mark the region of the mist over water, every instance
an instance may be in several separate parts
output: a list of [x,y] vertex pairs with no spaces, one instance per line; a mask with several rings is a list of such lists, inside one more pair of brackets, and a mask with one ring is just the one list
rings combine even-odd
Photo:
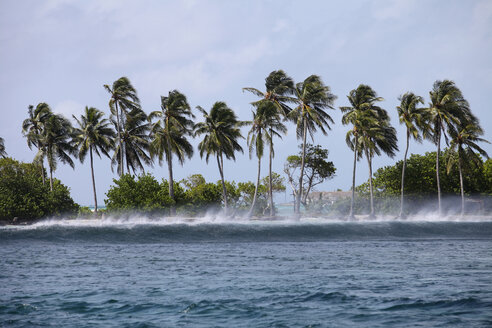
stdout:
[[162,217],[138,215],[109,216],[99,219],[46,220],[27,226],[0,226],[0,326],[17,327],[53,326],[102,327],[231,327],[329,327],[338,326],[361,327],[408,327],[412,326],[485,327],[492,326],[492,216],[440,216],[428,213],[396,221],[393,216],[381,216],[373,220],[361,215],[354,221],[348,221],[343,217],[284,217],[274,220],[252,220],[240,217],[230,218],[215,214],[198,217]]

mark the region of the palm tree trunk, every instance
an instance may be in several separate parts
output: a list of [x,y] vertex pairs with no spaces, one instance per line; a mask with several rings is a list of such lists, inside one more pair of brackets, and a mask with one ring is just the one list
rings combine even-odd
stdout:
[[89,150],[90,154],[91,168],[92,180],[94,197],[95,211],[96,214],[98,209],[97,200],[96,189],[94,172],[93,165],[93,161],[92,146],[90,146]]
[[299,182],[299,192],[296,199],[296,215],[297,213],[300,217],[300,206],[303,189],[303,180],[305,161],[305,151],[306,145],[307,131],[307,127],[306,120],[304,117],[303,122],[303,146],[302,150],[301,167]]
[[50,169],[50,191],[53,192],[53,172],[52,167],[53,166],[49,165]]
[[223,191],[224,209],[225,214],[227,215],[228,206],[227,201],[227,195],[225,183],[224,178],[223,165],[223,161],[222,154],[218,154],[217,157],[217,161],[221,178],[222,187]]
[[249,211],[248,216],[249,217],[251,216],[254,210],[255,205],[257,197],[258,189],[260,181],[261,162],[261,157],[258,157],[258,165],[257,178],[254,195],[251,207]]
[[272,167],[273,147],[273,140],[272,129],[270,129],[270,143],[269,162],[269,191],[270,211],[270,215],[272,218],[275,214],[275,210],[273,201],[272,174]]
[[375,217],[374,212],[373,192],[372,173],[372,159],[369,155],[368,151],[366,151],[366,156],[368,160],[369,172],[369,177],[370,197],[370,213],[369,217],[371,218]]
[[352,187],[352,194],[350,206],[349,218],[352,219],[355,217],[354,214],[354,208],[355,188],[355,179],[356,173],[357,153],[357,137],[355,137],[355,141],[354,158],[353,170]]
[[458,165],[460,181],[461,200],[461,217],[465,216],[464,215],[465,202],[464,193],[464,187],[463,182],[462,169],[461,160],[462,159],[458,158]]
[[45,184],[45,176],[44,172],[45,174],[44,163],[44,159],[41,159],[41,170],[42,182],[44,186]]
[[171,217],[176,215],[176,210],[174,192],[173,167],[172,169],[172,158],[171,147],[169,137],[169,133],[168,136],[168,155],[167,157],[169,177],[169,195],[173,202],[170,207],[170,213]]
[[440,147],[441,130],[440,123],[438,127],[439,130],[437,138],[437,144],[436,163],[436,177],[437,181],[438,199],[438,213],[440,217],[442,213],[441,206],[441,193],[440,184],[439,167]]
[[120,118],[118,106],[118,102],[116,100],[115,102],[116,109],[117,123],[117,130],[120,153],[120,165],[119,172],[121,177],[124,173],[123,158],[123,152],[121,136]]
[[406,150],[405,151],[403,165],[402,169],[401,186],[401,193],[400,212],[399,217],[402,218],[404,217],[403,211],[404,209],[404,184],[405,172],[407,156],[409,145],[410,132],[407,128]]

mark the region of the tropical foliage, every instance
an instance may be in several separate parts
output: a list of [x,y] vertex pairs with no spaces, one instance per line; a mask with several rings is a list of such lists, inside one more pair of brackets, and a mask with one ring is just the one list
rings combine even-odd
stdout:
[[4,158],[8,155],[7,154],[5,148],[4,140],[1,136],[0,138],[0,156]]

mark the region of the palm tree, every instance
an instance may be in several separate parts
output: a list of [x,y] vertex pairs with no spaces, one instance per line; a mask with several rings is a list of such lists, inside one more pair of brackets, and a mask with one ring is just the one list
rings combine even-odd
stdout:
[[[155,111],[150,114],[149,119],[158,118],[160,119],[152,125],[151,157],[157,156],[161,165],[164,154],[168,165],[169,177],[169,194],[172,200],[175,201],[174,192],[174,185],[172,163],[173,154],[175,154],[180,164],[183,164],[185,157],[191,158],[193,154],[193,147],[188,141],[186,137],[192,134],[194,123],[190,118],[194,117],[185,95],[176,90],[172,90],[167,97],[161,97],[161,111]],[[174,204],[171,207],[171,215],[176,215],[176,210]]]
[[[124,166],[120,161],[124,158],[128,173],[131,169],[134,174],[136,170],[139,169],[145,172],[144,165],[152,165],[152,159],[150,155],[150,124],[148,121],[147,115],[139,108],[134,108],[133,110],[127,113],[121,123],[122,125],[122,130],[120,134],[121,138],[121,142],[115,145],[115,151],[112,158],[112,166],[117,164],[120,169]],[[117,122],[112,120],[113,125],[117,127]],[[120,155],[122,151],[126,155],[124,156]]]
[[324,84],[320,77],[316,75],[311,75],[302,82],[296,84],[295,89],[295,97],[290,99],[297,105],[289,114],[289,118],[296,122],[297,128],[296,130],[298,139],[302,139],[302,153],[300,174],[299,183],[299,193],[296,197],[295,207],[294,209],[296,214],[300,215],[300,204],[303,191],[302,185],[305,163],[305,157],[307,133],[309,132],[310,136],[314,140],[313,135],[316,131],[318,127],[324,135],[327,135],[325,128],[331,129],[329,123],[334,123],[332,119],[325,109],[334,109],[333,106],[336,96],[332,94],[330,88]]
[[[122,77],[114,82],[112,86],[104,85],[104,88],[110,93],[111,97],[109,102],[109,106],[112,114],[116,116],[116,130],[117,130],[119,149],[123,148],[122,144],[123,142],[121,133],[125,118],[128,113],[140,108],[139,99],[134,88],[127,77]],[[118,161],[119,165],[118,172],[120,176],[124,174],[123,157],[125,152],[119,152],[120,158]]]
[[437,147],[436,160],[436,174],[438,194],[438,211],[440,216],[442,214],[441,203],[441,194],[439,172],[439,163],[441,135],[444,135],[447,144],[448,141],[446,129],[454,125],[458,126],[464,122],[470,121],[472,117],[468,102],[464,98],[461,92],[454,82],[449,80],[435,82],[430,93],[431,102],[428,109],[430,118],[431,138]]
[[[275,136],[281,138],[281,133],[285,134],[287,130],[284,124],[281,122],[279,114],[273,102],[264,101],[256,103],[257,110],[253,114],[253,121],[249,122],[252,126],[248,134],[247,141],[249,148],[250,159],[253,152],[255,152],[258,159],[258,169],[257,178],[253,200],[248,216],[252,215],[255,205],[260,181],[261,167],[261,158],[263,157],[264,145],[265,143],[272,145],[271,139]],[[273,149],[270,147],[270,153],[273,153]]]
[[[35,107],[29,104],[28,111],[29,117],[23,121],[22,126],[22,131],[24,135],[27,139],[28,146],[31,150],[33,145],[38,149],[38,153],[44,147],[41,142],[41,135],[44,129],[44,125],[49,117],[53,114],[48,104],[44,103],[40,103]],[[40,157],[39,160],[41,168],[41,173],[43,184],[45,184],[44,161],[44,157]]]
[[4,158],[8,157],[7,156],[7,154],[5,150],[4,140],[1,136],[0,139],[0,156]]
[[209,159],[210,155],[214,155],[216,158],[221,178],[225,213],[227,214],[227,198],[224,174],[223,157],[235,160],[235,151],[244,152],[237,140],[242,137],[239,127],[244,124],[238,121],[234,111],[227,106],[225,102],[216,102],[208,114],[200,105],[196,108],[203,114],[205,121],[195,124],[195,135],[199,135],[205,134],[203,139],[198,146],[201,158],[205,153],[205,157],[207,164]]
[[53,173],[57,167],[58,160],[69,165],[74,168],[75,164],[69,155],[76,156],[77,154],[77,149],[73,144],[72,136],[73,132],[73,129],[69,121],[60,115],[52,114],[47,118],[40,135],[34,139],[35,142],[42,145],[35,158],[35,162],[46,158],[49,166],[50,174],[50,190],[53,191]]
[[401,187],[401,191],[400,212],[399,217],[404,218],[404,187],[405,171],[410,137],[419,142],[423,141],[420,132],[426,133],[429,130],[427,122],[428,121],[426,108],[418,108],[418,104],[424,104],[423,98],[410,92],[408,92],[399,97],[400,103],[397,107],[400,123],[405,125],[406,129],[406,146],[402,168]]
[[349,214],[349,218],[354,219],[355,184],[356,164],[358,159],[362,158],[363,152],[363,136],[368,127],[375,126],[378,122],[378,118],[386,113],[379,107],[374,104],[384,99],[377,96],[376,92],[368,85],[361,84],[356,89],[352,89],[347,97],[351,106],[341,107],[340,108],[343,114],[342,121],[344,125],[350,124],[354,127],[346,133],[346,142],[350,149],[354,150],[353,178],[352,179],[352,193],[350,210]]
[[93,163],[93,151],[101,158],[100,152],[109,158],[110,158],[109,152],[114,146],[114,139],[115,135],[114,130],[110,127],[110,123],[107,119],[103,119],[104,113],[95,108],[85,106],[85,113],[79,119],[73,115],[73,117],[78,125],[78,128],[75,128],[73,133],[75,144],[78,149],[79,160],[83,163],[88,151],[90,156],[91,171],[94,197],[95,211],[97,214],[98,207],[95,181]]
[[463,167],[467,165],[467,163],[475,163],[478,165],[483,165],[482,161],[478,154],[488,158],[488,153],[479,146],[478,146],[477,142],[484,142],[489,143],[488,141],[480,137],[483,133],[482,129],[479,125],[477,120],[474,122],[468,122],[463,126],[456,127],[451,125],[449,132],[451,138],[450,149],[457,156],[449,156],[447,168],[448,174],[456,161],[457,161],[460,181],[461,205],[461,216],[464,216],[464,206],[465,202],[464,193],[463,177],[462,173]]
[[[265,93],[255,88],[247,87],[249,88],[243,88],[243,91],[248,91],[260,97],[260,100],[252,103],[254,106],[258,106],[260,102],[270,102],[276,106],[277,113],[272,112],[273,117],[270,119],[276,122],[280,123],[279,114],[283,115],[285,117],[291,110],[287,104],[292,100],[288,97],[294,93],[294,81],[283,70],[278,70],[270,73],[265,80]],[[274,217],[275,209],[273,202],[272,171],[272,162],[274,154],[273,137],[269,141],[269,177],[268,181],[269,187],[269,198],[270,216]],[[285,125],[283,128],[278,131],[286,133]],[[276,132],[271,129],[269,134],[273,136]]]

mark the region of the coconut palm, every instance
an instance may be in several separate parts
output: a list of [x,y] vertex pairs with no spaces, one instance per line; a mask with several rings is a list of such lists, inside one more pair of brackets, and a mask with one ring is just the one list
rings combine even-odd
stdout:
[[429,92],[431,101],[428,108],[430,119],[431,139],[437,145],[436,160],[436,173],[438,196],[438,211],[440,216],[442,214],[441,203],[441,195],[439,171],[439,163],[441,136],[443,135],[448,144],[448,139],[446,130],[454,125],[463,125],[464,122],[472,120],[472,115],[468,103],[464,98],[461,92],[454,82],[449,80],[437,81],[433,84],[433,89]]
[[7,156],[7,154],[5,150],[4,140],[1,136],[0,139],[0,156],[4,158],[8,157]]
[[83,163],[88,152],[90,157],[92,183],[93,187],[95,210],[96,214],[98,209],[96,189],[93,162],[93,152],[101,158],[101,153],[109,158],[110,158],[109,151],[113,149],[115,133],[107,119],[103,118],[104,113],[95,108],[86,106],[84,114],[79,119],[73,115],[73,117],[78,125],[78,128],[74,128],[73,135],[75,145],[78,149],[78,155],[81,162]]
[[[139,99],[134,88],[127,77],[122,77],[113,83],[112,88],[108,85],[104,85],[104,88],[111,94],[109,105],[112,114],[116,116],[116,121],[117,138],[119,149],[123,148],[123,138],[121,134],[125,120],[125,117],[128,113],[140,108]],[[123,160],[124,152],[119,152],[120,159],[118,161],[119,165],[118,172],[120,176],[124,174],[124,158]]]
[[334,109],[333,106],[336,96],[332,94],[330,88],[324,84],[320,77],[316,75],[311,75],[302,82],[296,84],[295,89],[295,96],[290,99],[297,105],[289,114],[289,118],[295,122],[297,126],[296,130],[298,139],[302,139],[302,153],[300,174],[299,183],[299,193],[296,197],[295,208],[295,213],[300,214],[300,205],[303,192],[302,188],[305,163],[306,140],[308,132],[314,141],[313,134],[319,129],[324,135],[328,135],[326,129],[331,129],[329,123],[334,123],[331,117],[325,110],[328,109]]
[[423,108],[418,107],[419,104],[424,104],[423,98],[410,92],[408,92],[399,97],[400,103],[397,107],[400,123],[405,125],[406,129],[406,145],[402,169],[400,211],[399,217],[404,218],[404,188],[405,172],[407,157],[409,146],[409,140],[412,138],[418,142],[422,141],[421,133],[425,133],[429,132],[428,123],[427,111]]
[[[150,155],[150,124],[148,121],[147,115],[139,108],[134,108],[133,110],[127,113],[121,123],[122,125],[122,130],[120,134],[121,138],[121,142],[115,145],[115,150],[111,162],[112,166],[116,165],[120,168],[124,167],[120,161],[124,158],[128,173],[131,169],[134,174],[139,169],[145,172],[144,165],[152,165],[152,159]],[[117,122],[112,120],[113,125],[117,127]],[[126,156],[121,156],[122,151]]]
[[[33,145],[35,147],[39,150],[38,151],[42,150],[43,146],[41,143],[41,135],[44,128],[44,125],[48,118],[53,114],[48,104],[44,103],[40,103],[35,107],[29,104],[28,111],[29,117],[23,121],[22,126],[22,131],[24,135],[27,139],[28,146],[31,150]],[[41,173],[43,184],[45,184],[44,161],[44,157],[39,157],[39,161],[41,168]]]
[[[270,102],[275,105],[278,113],[272,112],[273,117],[271,119],[279,123],[278,114],[285,116],[291,111],[291,109],[288,104],[292,100],[289,96],[294,93],[294,81],[283,70],[278,70],[270,73],[265,80],[265,93],[255,88],[248,87],[243,89],[243,91],[247,91],[260,97],[260,100],[252,103],[253,106],[257,107],[260,102]],[[275,212],[275,208],[273,202],[272,177],[272,164],[274,153],[273,138],[270,138],[269,143],[269,177],[268,181],[269,187],[269,198],[270,216],[274,216]],[[275,135],[274,131],[270,130],[269,135]],[[280,132],[286,131],[285,126]]]
[[[174,186],[172,160],[174,153],[181,165],[186,157],[191,158],[193,154],[193,148],[186,137],[191,135],[194,124],[191,118],[195,118],[185,96],[185,95],[176,90],[172,90],[167,97],[161,97],[161,111],[154,111],[149,115],[149,119],[158,118],[159,120],[152,124],[151,134],[152,138],[150,150],[152,157],[158,157],[160,165],[162,162],[164,154],[168,165],[169,177],[169,194],[172,200],[175,201],[174,192]],[[176,214],[175,205],[171,205],[171,216]]]
[[263,155],[265,143],[270,146],[270,153],[273,154],[273,149],[271,139],[275,136],[282,138],[281,133],[285,134],[287,130],[285,126],[281,121],[280,116],[276,107],[272,102],[264,101],[260,102],[257,102],[255,106],[257,107],[256,112],[253,112],[253,122],[247,122],[253,126],[248,133],[247,141],[249,148],[250,159],[254,151],[258,159],[258,172],[253,201],[248,215],[250,216],[253,212],[255,205],[260,181],[261,167],[261,159]]
[[365,132],[368,128],[377,124],[379,116],[384,116],[385,111],[375,105],[378,102],[383,100],[383,98],[377,96],[376,92],[368,85],[361,84],[355,89],[351,90],[347,97],[351,106],[339,107],[344,114],[342,118],[342,122],[344,125],[351,124],[353,128],[346,133],[346,142],[350,149],[354,151],[353,177],[352,180],[352,193],[350,210],[349,214],[349,218],[354,218],[355,181],[356,169],[356,164],[363,154],[363,137]]
[[33,141],[43,146],[39,150],[35,158],[36,163],[46,157],[48,163],[50,174],[50,190],[53,191],[53,173],[57,167],[58,161],[70,165],[73,169],[75,165],[70,155],[75,156],[77,155],[77,149],[73,144],[72,136],[73,130],[71,123],[67,119],[60,115],[52,114],[45,121],[40,135],[33,139]]
[[195,124],[195,135],[204,135],[203,140],[199,143],[198,148],[200,152],[200,157],[205,156],[207,164],[211,154],[216,157],[218,167],[221,178],[223,192],[224,208],[226,215],[228,206],[224,174],[224,170],[223,157],[235,160],[235,151],[244,152],[237,140],[242,137],[239,127],[244,124],[238,121],[234,111],[227,106],[225,102],[216,102],[208,113],[198,105],[197,109],[203,114],[205,121]]
[[477,143],[480,142],[490,143],[479,136],[483,136],[483,129],[479,126],[478,121],[473,122],[468,122],[461,126],[456,127],[452,125],[449,130],[449,134],[451,138],[450,149],[457,156],[449,156],[447,168],[448,174],[455,163],[457,163],[458,167],[460,183],[461,205],[461,216],[464,216],[464,206],[465,202],[464,193],[463,176],[462,172],[467,163],[474,163],[480,166],[483,165],[482,160],[479,155],[489,158],[487,152],[480,147]]

